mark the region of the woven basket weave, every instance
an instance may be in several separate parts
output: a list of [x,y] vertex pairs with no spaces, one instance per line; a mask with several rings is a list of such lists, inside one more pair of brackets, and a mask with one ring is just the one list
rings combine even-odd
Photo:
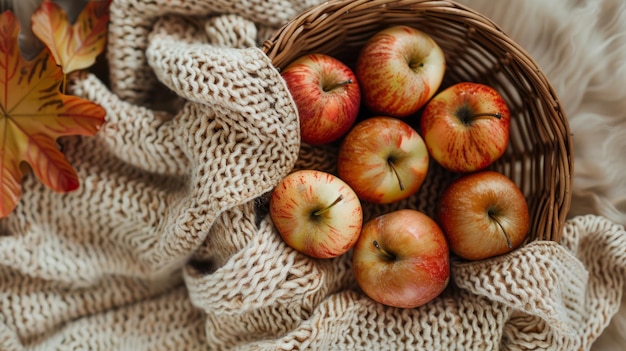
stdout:
[[[572,141],[568,123],[560,102],[549,81],[532,58],[491,20],[471,9],[451,1],[389,0],[336,0],[323,3],[300,14],[271,35],[264,43],[263,49],[278,69],[282,69],[299,56],[313,52],[329,54],[344,61],[349,65],[353,64],[360,49],[373,34],[386,27],[401,24],[412,26],[429,34],[437,41],[446,55],[447,70],[441,89],[461,81],[473,81],[490,85],[497,89],[506,100],[511,110],[511,134],[507,152],[490,168],[508,176],[520,187],[527,199],[531,216],[531,225],[527,241],[538,240],[559,241],[570,205],[573,166]],[[428,176],[451,180],[456,176],[438,167],[430,167]]]

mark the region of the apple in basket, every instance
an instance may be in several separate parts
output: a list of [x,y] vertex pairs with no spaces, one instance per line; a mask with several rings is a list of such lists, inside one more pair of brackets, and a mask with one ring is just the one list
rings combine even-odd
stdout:
[[301,140],[312,145],[327,144],[337,140],[347,132],[353,125],[359,112],[361,97],[361,91],[355,75],[351,69],[336,58],[323,54],[308,54],[300,57],[291,63],[281,72],[297,108],[300,121]]
[[358,54],[355,72],[360,83],[365,106],[375,114],[391,115],[397,117],[405,117],[418,111],[437,91],[443,79],[446,67],[445,55],[434,39],[425,33],[409,26],[399,25],[384,29],[374,34],[366,43]]
[[449,250],[444,234],[436,222],[424,213],[410,209],[403,209],[384,214],[369,221],[363,226],[362,232],[353,250],[353,268],[357,284],[365,294],[377,302],[390,306],[402,308],[412,308],[420,306],[432,300],[441,294],[448,284],[450,275]]
[[353,247],[357,240],[361,230],[363,217],[361,204],[356,194],[346,183],[336,176],[328,173],[316,170],[298,170],[284,177],[274,189],[270,198],[270,216],[277,230],[287,244],[293,248],[311,257],[320,258],[330,258],[338,256],[346,252]]
[[441,196],[438,211],[439,222],[448,240],[451,251],[460,257],[469,260],[479,260],[507,253],[511,251],[522,243],[529,229],[529,211],[524,195],[515,183],[505,175],[494,171],[480,171],[464,175],[456,179],[445,188]]
[[429,165],[429,155],[422,137],[409,125],[398,118],[383,116],[374,116],[366,119],[356,124],[343,139],[339,149],[337,164],[337,170],[339,177],[349,184],[361,200],[381,204],[389,203],[405,199],[418,191],[426,176]]
[[445,89],[430,100],[424,109],[421,118],[421,131],[431,157],[443,167],[451,171],[465,173],[483,169],[489,166],[503,155],[508,144],[510,128],[510,114],[508,106],[502,96],[492,87],[482,84],[470,82],[461,82]]

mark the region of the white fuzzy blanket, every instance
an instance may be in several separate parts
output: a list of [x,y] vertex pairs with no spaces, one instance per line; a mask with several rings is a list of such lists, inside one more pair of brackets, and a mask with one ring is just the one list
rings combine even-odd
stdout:
[[[555,87],[567,114],[573,135],[575,164],[571,216],[588,213],[600,215],[626,226],[626,157],[626,3],[622,0],[515,0],[502,1],[480,0],[464,0],[460,1],[488,16],[496,22],[514,39],[525,48],[538,63]],[[623,350],[626,343],[626,308],[623,304],[618,314],[594,346],[595,350]]]

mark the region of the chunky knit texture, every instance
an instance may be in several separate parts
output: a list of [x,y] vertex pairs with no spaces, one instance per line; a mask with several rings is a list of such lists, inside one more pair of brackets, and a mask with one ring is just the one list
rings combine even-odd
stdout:
[[[71,77],[69,91],[102,105],[107,110],[107,123],[95,137],[64,138],[60,144],[81,178],[81,189],[69,194],[54,194],[29,175],[24,181],[24,195],[15,213],[0,222],[0,350],[291,350],[295,349],[440,350],[588,350],[620,306],[626,271],[626,238],[624,228],[598,215],[578,216],[567,221],[562,243],[533,242],[505,256],[474,263],[453,262],[451,286],[439,298],[417,309],[396,309],[377,304],[358,291],[351,270],[350,253],[332,260],[312,260],[284,244],[267,215],[267,195],[282,177],[294,169],[311,168],[333,171],[336,149],[300,145],[295,107],[278,72],[258,47],[265,35],[315,1],[261,0],[239,1],[218,0],[196,1],[168,0],[142,1],[121,0],[113,2],[108,52],[110,86],[96,75],[84,73]],[[432,214],[434,196],[444,186],[431,179],[415,197],[389,207],[365,207],[366,219],[394,207],[410,207]]]

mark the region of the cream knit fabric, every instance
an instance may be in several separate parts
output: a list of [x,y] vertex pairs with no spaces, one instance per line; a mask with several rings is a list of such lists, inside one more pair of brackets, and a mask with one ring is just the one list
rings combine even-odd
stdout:
[[[81,189],[66,195],[53,194],[30,175],[24,182],[24,195],[15,213],[0,222],[0,350],[291,350],[295,349],[438,350],[588,350],[618,309],[624,287],[626,240],[624,228],[596,215],[579,216],[567,222],[562,243],[535,242],[502,257],[475,263],[453,263],[451,288],[433,302],[416,309],[394,309],[377,304],[358,291],[352,275],[349,254],[330,260],[313,260],[284,245],[266,213],[267,195],[278,181],[292,169],[311,168],[333,171],[335,150],[299,145],[298,122],[293,103],[279,74],[257,46],[269,32],[311,4],[297,0],[205,1],[162,0],[148,2],[124,0],[113,2],[108,56],[111,80],[109,87],[93,74],[74,75],[70,83],[71,92],[101,104],[107,111],[107,123],[95,137],[62,139],[63,150],[80,175]],[[443,185],[431,181],[419,195],[398,205],[430,211],[433,197]],[[380,209],[366,208],[366,217],[375,216]]]

